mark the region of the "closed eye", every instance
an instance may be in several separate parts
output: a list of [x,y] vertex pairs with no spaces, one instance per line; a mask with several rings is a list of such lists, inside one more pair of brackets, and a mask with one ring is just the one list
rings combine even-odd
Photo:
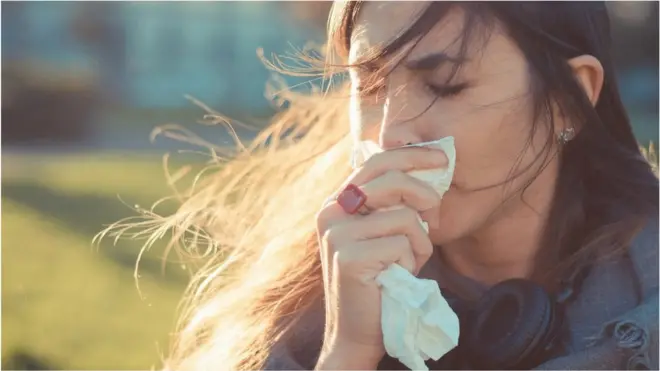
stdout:
[[448,98],[453,97],[458,95],[466,89],[470,85],[467,83],[460,83],[458,84],[424,84],[427,90],[434,95],[443,98]]

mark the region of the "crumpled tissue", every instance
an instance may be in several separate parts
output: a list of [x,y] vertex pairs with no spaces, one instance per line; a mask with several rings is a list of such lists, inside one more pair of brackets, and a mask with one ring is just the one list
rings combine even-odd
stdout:
[[[381,286],[382,294],[381,322],[385,349],[390,356],[397,359],[411,370],[429,370],[424,361],[430,359],[437,360],[457,346],[460,332],[459,319],[442,295],[437,282],[433,280],[417,278],[398,264],[393,264],[377,276],[376,281]],[[412,171],[408,174],[428,183],[442,196],[449,189],[454,172],[456,157],[453,137],[446,137],[436,141],[414,144],[407,146],[428,146],[443,150],[448,159],[448,168]],[[354,155],[357,162],[366,161],[371,155],[384,151],[375,143],[368,140],[356,144]],[[428,232],[428,224],[418,218],[424,229]]]
[[[427,183],[438,192],[441,197],[449,190],[454,173],[456,158],[456,152],[454,142],[454,138],[450,136],[435,141],[412,144],[400,147],[402,148],[411,147],[429,147],[442,150],[445,154],[448,160],[448,164],[447,168],[443,168],[411,171],[407,174]],[[361,164],[375,154],[383,151],[378,144],[372,141],[363,141],[356,144],[353,155],[354,156],[353,163]],[[428,224],[419,218],[420,222],[425,230],[428,232]]]

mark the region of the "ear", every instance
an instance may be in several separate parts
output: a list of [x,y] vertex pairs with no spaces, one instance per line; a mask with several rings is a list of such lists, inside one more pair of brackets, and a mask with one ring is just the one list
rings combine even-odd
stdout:
[[598,59],[590,55],[582,55],[571,59],[567,62],[572,67],[573,73],[577,80],[581,85],[587,97],[595,107],[602,89],[604,78],[604,71],[602,65]]

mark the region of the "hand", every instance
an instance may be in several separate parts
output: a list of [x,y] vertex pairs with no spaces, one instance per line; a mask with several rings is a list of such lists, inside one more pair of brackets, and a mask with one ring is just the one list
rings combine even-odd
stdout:
[[385,352],[381,327],[381,304],[380,289],[374,279],[392,263],[397,263],[412,273],[416,275],[432,254],[433,247],[426,232],[419,223],[418,214],[433,227],[437,226],[437,208],[440,204],[441,199],[437,192],[425,183],[405,173],[414,170],[440,168],[447,165],[447,159],[442,151],[426,148],[406,148],[377,154],[371,158],[346,181],[357,186],[367,195],[366,206],[373,210],[400,205],[396,209],[372,212],[368,215],[349,215],[335,202],[327,203],[317,216],[317,231],[320,241],[326,303],[326,329],[324,345],[318,368],[375,368]]

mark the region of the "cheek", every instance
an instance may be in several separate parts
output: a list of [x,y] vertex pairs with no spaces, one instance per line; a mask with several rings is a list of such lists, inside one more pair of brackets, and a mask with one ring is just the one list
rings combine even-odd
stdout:
[[467,191],[496,185],[506,181],[518,167],[523,168],[530,163],[535,156],[538,149],[536,143],[529,145],[530,135],[531,115],[528,105],[518,102],[480,110],[464,116],[453,129],[452,133],[456,139],[457,160],[455,182],[457,189]]
[[463,163],[457,170],[464,173],[466,183],[471,183],[475,187],[485,187],[504,181],[512,170],[521,159],[520,157],[530,138],[531,119],[533,115],[531,98],[529,94],[529,80],[523,64],[511,61],[514,66],[521,64],[517,69],[511,67],[495,69],[496,72],[483,74],[478,86],[470,89],[462,101],[463,106],[457,120],[457,125],[453,127],[457,148],[457,159]]
[[[524,147],[529,138],[529,126],[511,126],[479,133],[469,132],[459,132],[456,136],[457,163],[454,178],[454,186],[445,195],[438,211],[441,230],[432,231],[431,238],[435,244],[447,243],[472,233],[517,205],[519,199],[517,195],[522,187],[532,180],[541,162],[533,163],[534,167],[528,168],[531,163],[539,155],[534,146]],[[515,172],[525,171],[511,181]],[[548,180],[545,176],[540,176],[541,182]],[[501,208],[504,202],[505,208]]]
[[359,99],[356,93],[351,89],[351,95],[349,103],[349,120],[351,136],[353,138],[354,144],[361,140],[362,132],[362,117]]
[[364,100],[360,98],[357,93],[352,91],[349,103],[349,120],[351,135],[353,141],[371,140],[378,141],[379,128],[383,118],[383,104],[365,104]]

